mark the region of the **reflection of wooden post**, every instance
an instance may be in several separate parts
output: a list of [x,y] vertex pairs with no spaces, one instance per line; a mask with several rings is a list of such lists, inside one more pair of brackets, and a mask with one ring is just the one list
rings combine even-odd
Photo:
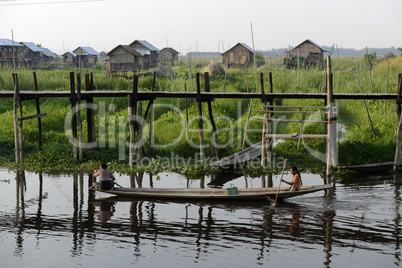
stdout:
[[18,117],[17,113],[18,107],[19,91],[18,84],[18,76],[15,72],[13,75],[15,88],[14,95],[13,111],[14,115],[14,125],[15,145],[15,160],[17,164],[20,163],[20,140],[19,136],[20,134],[18,128],[18,120],[17,122]]
[[[211,123],[213,132],[211,135],[212,153],[215,157],[219,159],[218,139],[217,134],[217,130],[213,115],[212,110],[212,105],[211,100],[208,100],[207,105],[208,103],[208,110]],[[207,72],[204,73],[205,79],[205,90],[206,92],[210,92],[210,88],[209,73]]]
[[77,159],[78,159],[77,148],[77,122],[76,107],[76,103],[75,84],[75,77],[74,72],[70,72],[70,99],[71,105],[72,123],[72,127],[73,147],[73,157]]
[[[38,149],[41,150],[42,144],[42,130],[41,119],[42,118],[38,117]],[[38,91],[38,87],[37,80],[36,72],[33,72],[34,88],[35,91]],[[37,98],[35,99],[36,103],[36,108],[37,114],[40,114],[40,103],[39,98]]]
[[199,134],[200,144],[200,160],[201,164],[203,164],[205,160],[204,151],[204,138],[203,131],[202,104],[201,94],[200,81],[200,77],[199,73],[196,73],[196,81],[197,93],[198,113]]

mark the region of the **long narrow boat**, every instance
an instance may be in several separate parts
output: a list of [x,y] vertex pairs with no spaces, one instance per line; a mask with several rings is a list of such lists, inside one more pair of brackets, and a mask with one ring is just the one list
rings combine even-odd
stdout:
[[336,168],[341,169],[345,169],[352,170],[357,172],[366,173],[381,172],[388,171],[392,170],[394,166],[394,162],[392,161],[388,161],[390,162],[385,162],[369,164],[352,166],[339,166]]
[[278,187],[266,188],[239,188],[237,194],[232,195],[228,195],[226,189],[219,189],[215,188],[211,189],[201,188],[117,188],[117,187],[112,190],[105,190],[91,189],[97,191],[107,193],[119,196],[140,198],[149,199],[175,199],[198,200],[261,200],[274,199],[278,193],[278,199],[281,200],[287,198],[298,196],[332,188],[332,184],[324,184],[326,185],[302,186],[299,191],[289,191],[289,187],[281,187],[278,192]]

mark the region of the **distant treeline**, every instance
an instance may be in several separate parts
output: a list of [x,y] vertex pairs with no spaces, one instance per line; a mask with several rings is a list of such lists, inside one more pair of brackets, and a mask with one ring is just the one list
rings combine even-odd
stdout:
[[[328,52],[328,55],[332,51],[332,55],[337,55],[337,50],[340,56],[362,56],[367,53],[366,48],[358,50],[350,48],[339,48],[334,47],[333,52],[332,47],[322,46],[322,48]],[[389,53],[393,53],[395,55],[400,55],[401,52],[395,47],[389,48],[367,48],[369,54],[376,52],[377,56],[383,56]],[[273,49],[264,51],[258,50],[256,51],[264,56],[283,56],[285,52],[290,50],[294,47],[287,48]],[[222,52],[191,52],[190,55],[200,57],[204,56],[205,57],[212,57],[221,56]]]

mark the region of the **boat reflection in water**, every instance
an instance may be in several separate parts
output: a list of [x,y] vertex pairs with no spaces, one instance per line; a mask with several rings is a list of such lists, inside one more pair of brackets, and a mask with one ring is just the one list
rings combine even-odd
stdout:
[[[121,266],[133,264],[144,265],[149,264],[182,267],[188,267],[188,263],[208,264],[211,260],[217,265],[228,265],[239,267],[252,264],[263,265],[267,264],[293,266],[301,262],[305,265],[330,267],[334,265],[354,267],[369,263],[373,265],[400,266],[400,201],[400,180],[395,176],[376,183],[371,180],[355,184],[351,182],[339,186],[328,195],[318,192],[308,198],[297,197],[273,206],[267,202],[235,202],[171,201],[146,200],[104,196],[100,199],[88,189],[93,180],[90,174],[78,173],[61,178],[39,174],[39,181],[37,175],[28,174],[28,180],[24,171],[18,171],[10,186],[15,182],[16,195],[7,192],[3,194],[7,204],[16,204],[15,207],[5,206],[0,221],[3,247],[4,251],[0,255],[4,265],[11,264],[18,260],[20,265],[30,265],[38,253],[45,254],[49,247],[53,249],[48,261],[58,264],[66,263],[84,265],[110,263],[110,251],[118,259]],[[155,187],[165,183],[177,187],[183,185],[191,186],[194,182],[203,186],[208,179],[198,180],[184,180],[180,178],[178,183],[145,174],[133,174],[126,179],[118,178],[118,183],[133,187]],[[291,250],[293,258],[284,258]],[[381,202],[371,196],[382,196]],[[41,265],[43,260],[39,258],[35,264]],[[15,244],[14,250],[10,251],[13,240]],[[30,244],[36,245],[34,250]],[[3,188],[10,187],[4,184]]]

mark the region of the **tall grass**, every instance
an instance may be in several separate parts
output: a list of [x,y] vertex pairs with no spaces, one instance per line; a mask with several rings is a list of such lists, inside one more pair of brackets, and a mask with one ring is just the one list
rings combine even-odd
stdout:
[[[382,160],[391,160],[392,152],[384,153],[381,148],[390,148],[395,144],[397,123],[394,103],[389,101],[385,110],[385,101],[367,101],[369,111],[377,137],[375,141],[372,132],[362,100],[338,100],[339,120],[345,127],[346,131],[340,143],[340,151],[350,154],[354,149],[359,157],[352,159],[348,156],[340,154],[340,163],[347,163]],[[325,92],[325,70],[315,67],[298,71],[294,69],[286,69],[278,62],[268,61],[257,69],[229,68],[226,75],[211,75],[210,80],[211,92],[221,92],[224,88],[226,92],[259,92],[259,83],[256,79],[256,72],[264,72],[266,89],[269,70],[273,75],[273,92]],[[386,93],[396,93],[398,73],[402,72],[402,57],[397,57],[389,60],[377,59],[374,75],[374,85],[372,89],[372,76],[362,57],[341,57],[340,62],[333,56],[332,63],[334,93],[355,93],[360,92],[355,75],[356,71],[363,92]],[[182,120],[185,113],[185,99],[156,99],[155,104],[155,140],[157,144],[167,144],[174,140],[178,142],[170,148],[157,150],[158,155],[169,155],[171,151],[181,156],[190,157],[197,153],[197,149],[189,146],[189,141],[195,144],[199,143],[197,131],[191,132],[189,138],[185,135],[178,141],[179,133],[184,130]],[[248,100],[217,99],[211,103],[218,130],[223,130],[233,126],[237,129],[233,132],[220,131],[218,135],[219,143],[228,145],[221,150],[221,157],[240,150],[248,114]],[[44,148],[52,148],[54,154],[65,155],[64,151],[70,148],[64,129],[64,122],[70,108],[69,100],[53,98],[41,110],[49,115],[42,119]],[[195,72],[201,73],[201,88],[204,88],[203,74],[211,59],[206,60],[198,59],[192,63],[192,74],[190,70],[187,58],[182,58],[177,64],[175,77],[157,76],[155,91],[184,91],[184,86],[189,91],[195,91]],[[0,151],[0,162],[12,161],[13,139],[13,126],[12,99],[1,99],[0,112],[0,138],[3,142],[3,147]],[[39,90],[70,90],[69,77],[70,70],[61,70],[55,71],[37,70],[37,74]],[[133,90],[132,75],[108,78],[102,70],[94,69],[95,89],[102,90]],[[106,108],[113,102],[113,107],[108,117],[128,117],[127,108],[128,102],[126,98],[95,98],[95,104],[103,102]],[[24,129],[32,160],[39,154],[35,148],[38,130],[36,120],[32,120],[28,125],[24,121]],[[19,84],[21,90],[33,90],[32,70],[18,70]],[[13,90],[12,70],[2,68],[0,72],[0,90]],[[108,144],[109,148],[100,149],[98,153],[86,152],[86,156],[98,159],[107,155],[108,159],[116,158],[117,150],[114,144]],[[275,100],[275,104],[315,106],[324,104],[322,100],[299,100],[286,99]],[[256,99],[253,103],[250,129],[261,129],[262,122],[253,118],[263,115],[257,111],[261,109],[261,101]],[[152,81],[152,70],[139,73],[139,90],[147,91],[151,89]],[[280,133],[292,133],[300,130],[300,124],[278,124],[276,131]],[[26,101],[24,105],[24,115],[36,114],[34,101]],[[323,133],[325,130],[323,125],[308,125],[304,133]],[[196,117],[196,101],[187,99],[189,117]],[[261,139],[261,132],[251,131],[247,136],[251,144]],[[205,144],[210,145],[212,129],[205,120]],[[295,140],[278,145],[278,150],[285,148],[294,148]],[[322,142],[310,141],[310,145],[323,148]],[[203,104],[203,116],[209,118],[206,104]],[[190,126],[193,130],[198,128],[197,121],[193,120]],[[86,128],[86,115],[82,115],[84,131]],[[211,149],[207,145],[206,154],[211,156]],[[181,112],[170,109],[169,105],[177,107]],[[149,130],[147,125],[144,135],[148,138]],[[149,102],[145,101],[143,105],[143,111]],[[47,100],[41,99],[41,106]],[[150,148],[147,141],[144,148]],[[366,150],[375,146],[374,151]],[[83,78],[81,88],[85,88]],[[86,69],[83,74],[92,71]],[[106,131],[106,140],[110,132]],[[60,143],[61,147],[53,146]],[[127,127],[126,137],[129,135]]]

